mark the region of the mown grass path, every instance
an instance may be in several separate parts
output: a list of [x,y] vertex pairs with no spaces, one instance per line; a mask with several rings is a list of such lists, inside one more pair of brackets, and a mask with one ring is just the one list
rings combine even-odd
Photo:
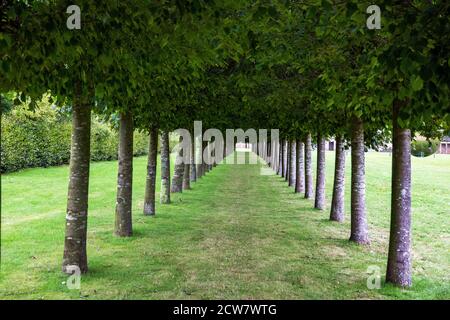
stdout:
[[[312,209],[312,202],[293,192],[280,177],[273,175],[261,175],[261,165],[220,165],[193,185],[193,189],[174,196],[172,205],[157,205],[157,216],[153,218],[142,216],[142,204],[145,181],[145,157],[135,159],[134,182],[134,237],[127,239],[113,237],[116,167],[116,162],[93,163],[91,172],[88,246],[89,273],[82,277],[81,290],[68,290],[60,268],[63,247],[67,167],[27,170],[2,177],[3,188],[2,203],[2,265],[0,277],[0,298],[93,299],[308,299],[449,298],[448,211],[442,204],[449,200],[449,195],[421,197],[424,193],[419,191],[413,204],[416,215],[415,228],[415,244],[414,287],[407,291],[384,286],[381,290],[368,290],[366,284],[368,266],[379,267],[383,278],[385,270],[389,216],[389,177],[379,169],[389,164],[389,156],[369,154],[367,162],[369,220],[372,245],[361,247],[348,242],[349,216],[344,224],[328,222],[328,211],[322,212]],[[450,175],[445,159],[429,160],[423,165],[426,170],[422,173],[416,164],[418,186],[441,189]],[[330,200],[332,170],[332,153],[327,155],[327,195]],[[437,180],[425,182],[420,178],[430,169],[436,171]],[[430,210],[423,213],[422,205]]]

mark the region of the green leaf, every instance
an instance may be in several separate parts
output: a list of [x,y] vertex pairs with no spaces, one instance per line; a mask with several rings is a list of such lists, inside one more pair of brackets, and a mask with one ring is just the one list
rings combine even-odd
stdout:
[[413,91],[420,91],[423,87],[423,81],[420,76],[415,76],[417,77],[412,78],[411,84]]

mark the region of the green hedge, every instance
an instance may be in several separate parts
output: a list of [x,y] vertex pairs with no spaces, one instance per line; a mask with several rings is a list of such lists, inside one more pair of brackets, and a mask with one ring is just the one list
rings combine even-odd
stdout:
[[[0,169],[1,173],[11,172],[30,167],[46,167],[69,163],[70,155],[71,125],[69,120],[61,116],[46,103],[42,103],[36,111],[32,112],[23,107],[18,107],[6,115],[2,115],[1,128],[1,160]],[[91,161],[117,160],[118,133],[107,124],[99,122],[94,116],[91,131]],[[134,133],[134,152],[136,156],[146,154],[148,150],[148,138],[146,134],[139,132]]]
[[432,140],[428,141],[424,140],[417,140],[412,142],[411,149],[411,153],[413,156],[420,157],[426,157],[436,153],[437,150],[439,145],[439,141],[437,140]]

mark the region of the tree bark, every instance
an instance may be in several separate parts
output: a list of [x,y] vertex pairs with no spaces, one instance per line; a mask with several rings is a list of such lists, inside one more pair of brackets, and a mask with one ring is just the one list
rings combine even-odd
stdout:
[[343,222],[345,215],[344,201],[345,189],[345,153],[344,142],[342,136],[337,135],[336,138],[335,165],[334,179],[332,201],[330,213],[330,220],[339,222]]
[[282,151],[280,145],[280,144],[278,141],[276,148],[277,155],[276,168],[276,173],[279,175],[281,175],[281,167],[282,155]]
[[201,178],[204,175],[203,170],[203,164],[199,163],[201,164],[197,164],[196,167],[197,176],[197,180]]
[[321,210],[325,210],[325,140],[319,133],[318,137],[317,148],[317,168],[316,185],[315,208]]
[[166,130],[161,133],[161,182],[160,199],[160,203],[165,204],[170,204],[170,161],[169,138],[169,134]]
[[285,145],[284,140],[281,141],[280,154],[280,174],[284,179],[285,173]]
[[351,177],[351,233],[350,240],[360,244],[365,244],[369,243],[365,205],[365,161],[364,138],[364,128],[363,121],[357,117],[353,117],[352,121],[351,154],[351,164],[352,168]]
[[86,273],[88,270],[86,249],[87,231],[88,201],[89,176],[90,160],[90,145],[91,113],[92,103],[90,95],[84,97],[82,84],[78,81],[75,85],[72,113],[72,131],[69,181],[68,192],[66,218],[65,239],[62,269],[64,273],[72,274],[75,270],[72,268],[77,267],[81,273]]
[[144,215],[155,215],[155,203],[156,181],[157,158],[158,136],[158,128],[150,128],[149,144],[149,148],[147,170],[146,187],[145,191],[144,210]]
[[285,176],[285,182],[286,180],[289,184],[290,170],[291,152],[291,143],[292,142],[288,141],[286,143],[286,150],[285,165],[286,169]]
[[203,168],[203,162],[201,154],[202,154],[202,150],[204,148],[199,148],[201,149],[200,152],[199,150],[200,154],[197,165],[196,166],[197,180],[203,176],[204,175]]
[[191,159],[190,168],[190,181],[192,182],[196,182],[197,178],[197,172],[195,162],[195,138],[193,132],[194,131],[191,131],[192,141],[191,139],[191,144],[190,161]]
[[299,139],[297,139],[296,144],[296,170],[295,189],[295,193],[302,193],[305,191],[304,180],[304,143]]
[[395,101],[393,109],[393,140],[392,163],[391,221],[388,262],[387,267],[386,282],[403,287],[408,287],[412,285],[411,273],[411,266],[412,262],[411,253],[411,131],[400,127],[398,121],[400,108],[407,102]]
[[117,193],[117,197],[115,219],[115,235],[122,237],[128,237],[132,235],[132,192],[133,158],[133,118],[131,112],[125,112],[120,115],[118,163],[118,172]]
[[[202,175],[207,175],[205,174],[209,172],[209,166],[206,162],[204,158],[203,157],[202,164]],[[203,141],[202,144],[202,152],[205,152],[203,151],[208,150],[208,143],[207,141]]]
[[294,186],[295,188],[296,169],[296,143],[295,141],[291,141],[290,143],[291,147],[290,146],[291,151],[290,154],[289,173],[290,171],[289,180],[289,186]]
[[189,190],[191,189],[190,182],[190,173],[191,171],[190,164],[185,164],[183,180],[183,184],[182,186],[183,190]]
[[312,149],[311,134],[308,134],[306,138],[305,145],[305,198],[308,199],[312,199],[313,195],[313,186],[312,165]]
[[223,148],[223,164],[226,164],[226,159],[228,155],[227,153],[226,142],[227,141],[224,141]]
[[[178,193],[182,192],[183,188],[183,180],[185,168],[185,164],[183,162],[183,151],[181,146],[177,152],[176,160],[175,161],[174,174],[172,178],[171,191],[173,193]],[[179,141],[180,143],[182,142],[182,138],[180,135]]]

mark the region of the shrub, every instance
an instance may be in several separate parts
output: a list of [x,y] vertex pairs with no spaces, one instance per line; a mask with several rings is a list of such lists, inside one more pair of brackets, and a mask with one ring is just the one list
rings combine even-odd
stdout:
[[439,141],[435,140],[429,140],[431,141],[423,140],[417,140],[412,142],[411,149],[411,153],[413,156],[420,157],[425,157],[429,156],[433,154],[437,151],[439,143]]
[[97,121],[93,121],[91,127],[91,161],[101,161],[116,160],[118,153],[118,136],[117,132],[111,129],[107,124],[101,123]]
[[[0,173],[11,172],[30,167],[45,167],[66,164],[70,161],[71,122],[65,117],[61,117],[53,107],[47,102],[43,101],[38,104],[38,108],[34,111],[30,111],[24,106],[17,107],[7,114],[3,114],[1,120],[1,138],[0,153],[1,157],[0,168]],[[118,142],[118,133],[107,124],[93,117],[91,132],[91,161],[117,160]],[[137,156],[146,154],[148,150],[148,138],[145,133],[135,131],[134,136],[134,154]]]

